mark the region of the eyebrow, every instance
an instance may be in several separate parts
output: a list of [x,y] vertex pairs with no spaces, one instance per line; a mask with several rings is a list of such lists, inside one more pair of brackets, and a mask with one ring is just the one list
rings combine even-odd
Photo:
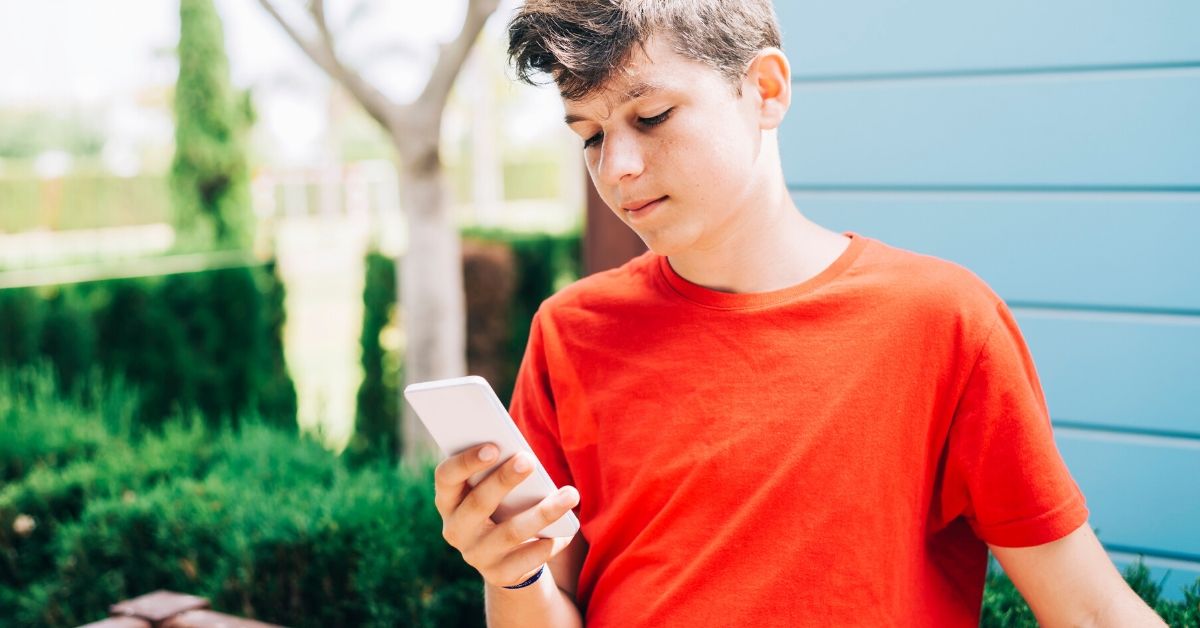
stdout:
[[[614,108],[622,105],[630,101],[666,89],[663,85],[652,82],[639,82],[632,85],[622,96],[619,101],[614,104]],[[566,114],[563,121],[568,125],[578,122],[588,120],[585,117],[573,114]]]

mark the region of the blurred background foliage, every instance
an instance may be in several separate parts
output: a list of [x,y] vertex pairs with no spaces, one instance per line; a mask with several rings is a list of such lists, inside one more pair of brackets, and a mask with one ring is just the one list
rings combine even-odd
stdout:
[[197,412],[213,425],[253,412],[278,425],[295,425],[296,394],[285,364],[280,334],[284,319],[282,286],[270,265],[131,279],[117,279],[76,284],[0,290],[0,369],[49,363],[64,394],[72,394],[93,369],[110,378],[117,377],[138,389],[137,424],[156,427],[173,414]]
[[104,131],[94,118],[77,112],[63,112],[36,110],[26,111],[11,111],[0,110],[0,158],[8,160],[31,160],[45,150],[57,148],[82,157],[95,157],[99,155],[106,139]]

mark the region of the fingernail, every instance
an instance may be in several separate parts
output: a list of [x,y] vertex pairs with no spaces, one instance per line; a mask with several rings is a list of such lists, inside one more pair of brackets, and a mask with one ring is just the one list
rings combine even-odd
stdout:
[[564,487],[559,489],[555,498],[555,501],[560,504],[566,504],[572,502],[574,499],[574,490],[568,487]]
[[490,445],[480,449],[479,456],[480,460],[488,462],[495,460],[498,455],[498,449]]
[[528,456],[523,453],[517,453],[517,459],[514,464],[514,470],[520,473],[524,473],[530,470],[532,466]]

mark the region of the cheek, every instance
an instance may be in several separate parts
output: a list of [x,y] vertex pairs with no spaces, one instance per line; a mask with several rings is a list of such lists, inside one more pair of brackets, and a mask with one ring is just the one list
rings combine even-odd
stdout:
[[696,130],[684,146],[672,147],[673,165],[676,175],[685,179],[689,189],[699,196],[698,201],[726,199],[747,184],[753,160],[753,150],[747,144],[747,137],[741,130],[726,128]]

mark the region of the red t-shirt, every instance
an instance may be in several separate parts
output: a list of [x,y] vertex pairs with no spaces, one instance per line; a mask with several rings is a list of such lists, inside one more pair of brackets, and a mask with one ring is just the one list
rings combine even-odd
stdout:
[[829,268],[802,284],[767,293],[737,294],[708,290],[676,275],[666,258],[648,252],[620,268],[583,279],[548,299],[536,314],[510,412],[555,481],[579,488],[581,532],[589,545],[576,596],[591,626],[621,626],[978,625],[988,543],[1004,546],[1034,546],[1063,537],[1087,521],[1085,502],[1057,452],[1035,367],[1009,309],[978,277],[956,265],[850,233],[851,245]]

